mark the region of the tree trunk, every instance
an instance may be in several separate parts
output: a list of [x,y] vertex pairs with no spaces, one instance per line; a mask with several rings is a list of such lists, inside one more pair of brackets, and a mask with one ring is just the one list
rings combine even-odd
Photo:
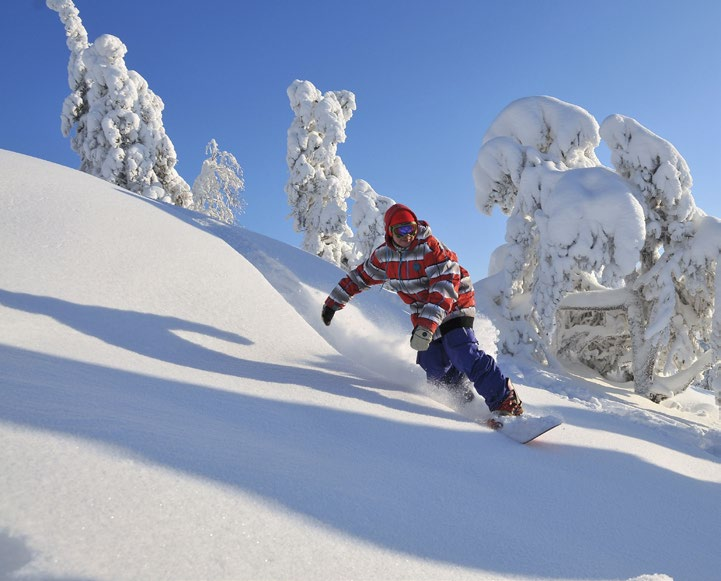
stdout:
[[640,291],[632,290],[629,295],[629,300],[627,309],[633,356],[634,389],[637,394],[647,397],[651,397],[653,390],[654,369],[658,353],[658,341],[648,341],[645,335],[647,316],[647,306],[640,296]]

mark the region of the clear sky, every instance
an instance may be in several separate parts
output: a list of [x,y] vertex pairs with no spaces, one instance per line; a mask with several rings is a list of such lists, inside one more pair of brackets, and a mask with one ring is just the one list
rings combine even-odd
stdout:
[[[612,113],[630,116],[674,145],[690,165],[697,204],[710,215],[721,216],[721,3],[707,0],[609,0],[597,3],[561,0],[444,0],[315,0],[307,2],[279,0],[122,0],[74,0],[91,42],[105,32],[119,37],[127,46],[126,65],[140,73],[165,103],[164,126],[178,153],[178,171],[191,186],[205,157],[205,146],[211,138],[235,155],[245,172],[247,211],[240,219],[243,226],[295,245],[301,240],[293,231],[283,187],[287,179],[286,132],[293,117],[285,90],[295,78],[311,81],[320,91],[349,90],[356,94],[357,110],[347,126],[347,141],[337,150],[353,178],[366,180],[377,192],[413,207],[420,217],[429,221],[436,235],[457,252],[475,280],[485,276],[490,252],[504,241],[505,219],[497,210],[491,218],[475,209],[472,167],[486,129],[504,107],[521,96],[550,95],[584,108],[600,122]],[[43,0],[5,1],[0,22],[2,89],[0,147],[77,168],[80,161],[60,131],[60,109],[66,94],[68,56],[63,25]],[[607,164],[609,155],[603,144],[596,153]]]

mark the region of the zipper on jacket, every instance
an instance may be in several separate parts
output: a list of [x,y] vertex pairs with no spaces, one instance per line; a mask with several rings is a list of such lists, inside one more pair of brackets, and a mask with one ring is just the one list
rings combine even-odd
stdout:
[[398,274],[399,286],[400,288],[405,294],[410,296],[407,285],[406,286],[402,276],[403,258],[404,250],[399,250],[399,270]]

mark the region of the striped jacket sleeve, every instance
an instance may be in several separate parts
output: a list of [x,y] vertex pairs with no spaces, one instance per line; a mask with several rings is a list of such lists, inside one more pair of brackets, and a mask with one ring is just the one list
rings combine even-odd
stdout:
[[384,263],[379,260],[378,253],[385,246],[381,246],[372,252],[371,256],[352,271],[337,284],[324,303],[331,308],[338,310],[343,308],[350,300],[354,296],[376,284],[382,284],[386,279],[386,272],[384,267]]

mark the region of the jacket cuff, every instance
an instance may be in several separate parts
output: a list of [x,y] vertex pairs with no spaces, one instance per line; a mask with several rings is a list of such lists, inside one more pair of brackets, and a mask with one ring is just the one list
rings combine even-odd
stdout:
[[435,334],[439,324],[432,321],[424,318],[419,318],[417,321],[417,326],[421,326],[429,330],[431,334]]
[[324,304],[329,308],[333,309],[335,311],[342,309],[344,305],[339,303],[328,297],[325,302]]

